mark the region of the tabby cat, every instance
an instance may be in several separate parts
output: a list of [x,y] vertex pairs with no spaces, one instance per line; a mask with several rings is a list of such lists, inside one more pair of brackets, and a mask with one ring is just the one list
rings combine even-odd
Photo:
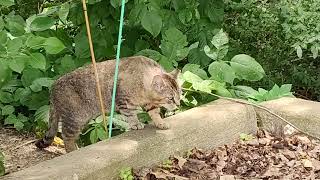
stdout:
[[[137,115],[137,111],[139,107],[144,108],[149,114],[155,126],[160,129],[168,129],[169,127],[160,116],[160,107],[163,107],[170,111],[175,110],[180,103],[181,87],[178,85],[177,78],[179,71],[175,70],[170,73],[165,72],[163,68],[153,60],[143,56],[136,56],[120,59],[118,84],[116,98],[116,111],[125,116],[125,120],[130,125],[130,129],[136,130],[144,128],[144,124],[139,121]],[[81,132],[90,119],[97,117],[100,113],[99,100],[96,91],[95,78],[92,65],[88,65],[71,72],[61,77],[53,84],[50,99],[51,104],[50,108],[49,129],[44,138],[36,142],[36,146],[41,149],[49,146],[52,142],[58,130],[58,123],[62,122],[62,137],[64,141],[66,152],[70,152],[77,149],[76,142]],[[115,68],[115,60],[110,60],[97,63],[97,68],[106,111],[110,111],[113,85],[113,79]]]

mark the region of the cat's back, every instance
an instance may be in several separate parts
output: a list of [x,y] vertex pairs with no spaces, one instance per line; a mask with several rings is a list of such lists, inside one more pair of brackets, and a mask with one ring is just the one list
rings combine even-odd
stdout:
[[[162,67],[155,61],[151,59],[144,56],[134,56],[130,57],[120,58],[119,69],[119,76],[126,76],[126,78],[132,78],[133,81],[139,81],[140,75],[147,75],[153,72],[163,71]],[[92,63],[83,67],[81,67],[60,77],[60,78],[56,80],[53,86],[55,89],[60,88],[72,86],[82,86],[91,84],[95,83],[95,77]],[[97,70],[100,78],[100,81],[104,83],[113,82],[114,73],[115,69],[116,62],[113,58],[113,60],[108,60],[96,63]]]

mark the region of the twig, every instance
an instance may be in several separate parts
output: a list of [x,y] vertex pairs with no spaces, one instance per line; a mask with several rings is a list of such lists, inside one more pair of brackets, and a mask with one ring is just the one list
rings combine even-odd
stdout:
[[107,126],[105,114],[104,100],[103,99],[102,92],[99,80],[99,77],[96,65],[95,56],[93,48],[93,45],[91,36],[90,25],[88,16],[86,3],[85,0],[82,0],[83,8],[84,15],[86,24],[87,33],[89,45],[91,56],[92,63],[94,71],[96,84],[96,87],[99,99],[101,111],[103,119],[104,125],[105,130],[107,131]]
[[9,151],[13,151],[20,148],[21,147],[25,146],[34,142],[38,140],[36,139],[32,140],[31,140],[24,143],[15,147],[8,150]]
[[225,97],[212,93],[205,92],[199,91],[183,88],[181,89],[188,91],[204,93],[217,97],[221,99],[223,99],[238,103],[247,105],[251,105],[255,107],[263,110],[269,113],[278,118],[284,122],[288,124],[298,131],[299,132],[318,140],[320,140],[320,138],[310,134],[309,133],[304,131],[297,127],[287,120],[279,115],[275,113],[271,110],[261,105],[256,104],[248,102],[248,101],[237,99],[233,98]]

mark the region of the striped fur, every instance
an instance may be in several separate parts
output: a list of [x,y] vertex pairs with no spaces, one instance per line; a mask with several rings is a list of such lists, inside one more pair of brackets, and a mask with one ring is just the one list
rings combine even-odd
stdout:
[[[180,102],[181,89],[177,82],[178,71],[174,71],[170,73],[166,73],[157,62],[142,56],[135,56],[121,59],[119,69],[119,75],[116,99],[116,110],[122,114],[133,130],[141,129],[145,126],[137,119],[137,111],[138,107],[142,107],[148,111],[152,119],[155,126],[161,129],[166,129],[170,127],[160,118],[160,107],[164,107],[169,110],[173,110],[179,106]],[[84,127],[90,119],[97,117],[100,113],[100,109],[97,97],[95,82],[92,66],[90,65],[78,69],[59,78],[53,85],[50,100],[51,105],[50,110],[49,129],[44,138],[36,142],[36,146],[41,149],[47,147],[51,144],[58,129],[58,123],[62,121],[62,135],[64,142],[66,151],[70,152],[77,149],[76,143],[75,143]],[[114,60],[109,60],[97,64],[98,71],[104,100],[104,105],[107,112],[110,110],[115,62]]]

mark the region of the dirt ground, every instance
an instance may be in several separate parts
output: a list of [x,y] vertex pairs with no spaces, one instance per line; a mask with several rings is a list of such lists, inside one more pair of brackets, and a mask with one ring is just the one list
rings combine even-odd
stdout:
[[277,138],[271,137],[267,132],[259,131],[258,137],[247,141],[240,141],[231,145],[224,146],[211,150],[207,150],[193,149],[184,156],[173,156],[163,163],[153,167],[148,167],[137,170],[133,169],[134,179],[145,180],[165,179],[174,180],[213,180],[217,179],[224,180],[247,179],[261,179],[265,180],[274,179],[283,179],[287,180],[298,179],[306,179],[311,180],[320,179],[320,145],[318,141],[312,141],[308,138],[304,136],[300,136],[296,135],[289,138]]
[[6,174],[18,171],[37,164],[40,162],[51,159],[64,153],[64,149],[59,147],[51,146],[44,150],[40,150],[35,147],[34,142],[36,139],[34,135],[32,134],[19,133],[12,129],[7,129],[0,126],[0,150],[4,153],[5,157],[5,166]]

